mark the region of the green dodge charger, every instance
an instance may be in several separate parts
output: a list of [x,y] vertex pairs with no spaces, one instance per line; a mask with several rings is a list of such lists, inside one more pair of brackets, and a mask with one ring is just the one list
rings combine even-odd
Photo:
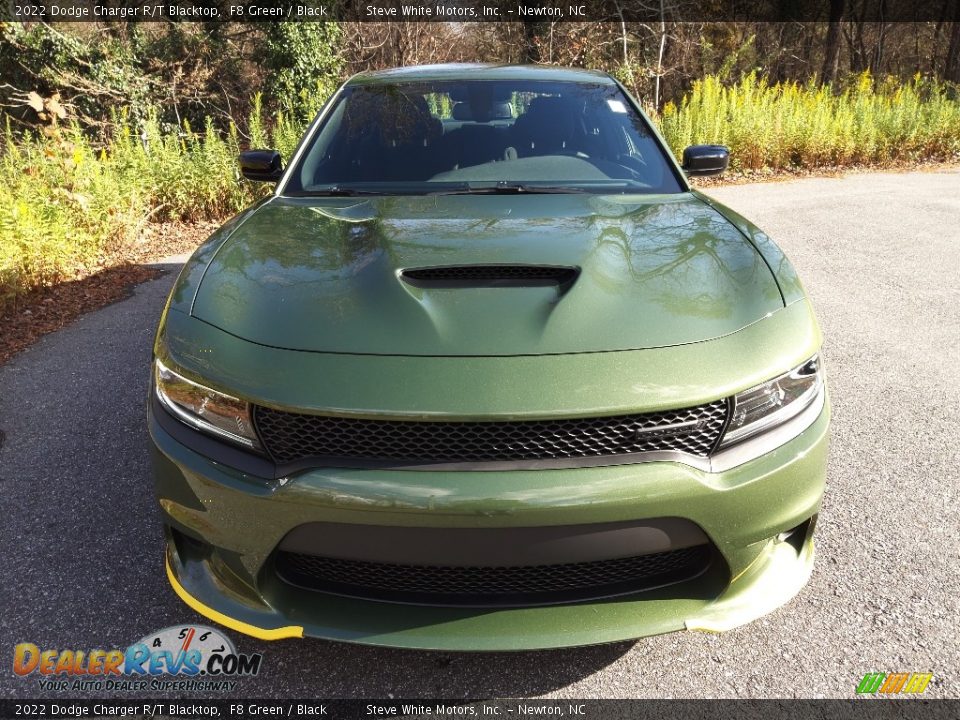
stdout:
[[680,166],[626,89],[604,73],[541,67],[446,65],[397,69],[354,76],[326,103],[286,165],[275,151],[250,150],[239,158],[243,176],[275,184],[275,191],[216,231],[190,258],[171,292],[156,337],[148,413],[156,487],[166,539],[166,574],[174,590],[191,608],[225,626],[266,640],[307,636],[378,645],[451,650],[513,650],[603,643],[680,630],[725,631],[787,603],[807,581],[813,564],[813,532],[824,489],[829,417],[817,321],[797,276],[780,249],[748,220],[690,187],[686,176],[721,173],[729,162],[726,148],[709,144],[687,148]]

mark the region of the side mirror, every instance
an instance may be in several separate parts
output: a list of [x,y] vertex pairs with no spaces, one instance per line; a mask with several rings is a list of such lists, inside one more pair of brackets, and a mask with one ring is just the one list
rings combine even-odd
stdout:
[[684,150],[682,168],[688,176],[707,176],[720,174],[728,168],[730,154],[728,147],[720,145],[696,145],[688,147]]
[[242,152],[239,157],[240,172],[246,179],[257,181],[278,182],[283,172],[281,155],[276,150],[255,149]]

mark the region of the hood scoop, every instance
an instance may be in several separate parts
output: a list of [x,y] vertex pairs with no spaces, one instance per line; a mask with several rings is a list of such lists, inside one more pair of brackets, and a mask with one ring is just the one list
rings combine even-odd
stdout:
[[526,265],[502,265],[465,265],[412,268],[401,271],[400,276],[403,281],[412,286],[420,288],[467,288],[490,287],[545,287],[556,286],[564,290],[575,281],[579,273],[579,268],[560,266]]

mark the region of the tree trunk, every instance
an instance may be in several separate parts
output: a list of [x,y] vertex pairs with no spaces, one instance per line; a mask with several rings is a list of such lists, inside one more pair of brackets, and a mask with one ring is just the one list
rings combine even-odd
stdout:
[[883,73],[884,50],[885,33],[887,26],[885,22],[882,21],[876,24],[878,29],[876,45],[874,53],[874,59],[871,64],[871,71],[875,76],[879,76]]
[[841,35],[841,24],[843,20],[845,5],[845,0],[830,0],[830,6],[829,23],[825,46],[824,64],[821,73],[821,82],[826,84],[834,81],[837,74],[839,63]]
[[952,31],[947,53],[944,71],[944,79],[956,83],[960,83],[960,4],[958,2],[955,19],[952,23]]

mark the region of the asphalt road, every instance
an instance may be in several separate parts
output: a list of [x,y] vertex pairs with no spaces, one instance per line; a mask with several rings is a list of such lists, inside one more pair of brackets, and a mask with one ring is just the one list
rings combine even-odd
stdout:
[[[686,632],[603,647],[533,653],[476,655],[383,650],[311,640],[264,643],[232,633],[241,651],[265,653],[263,673],[243,681],[239,692],[248,697],[836,697],[851,697],[858,680],[869,671],[929,671],[936,675],[928,695],[960,697],[960,310],[960,171],[905,174],[872,174],[719,188],[711,193],[757,222],[782,245],[798,269],[817,308],[826,337],[825,353],[835,414],[827,494],[818,529],[818,559],[812,581],[794,601],[765,619],[720,636]],[[12,647],[17,641],[58,648],[123,647],[157,628],[201,619],[176,599],[163,574],[160,535],[147,460],[144,406],[153,331],[174,274],[138,287],[131,298],[88,315],[0,367],[0,561],[0,698],[41,696],[35,681],[11,674]]]

